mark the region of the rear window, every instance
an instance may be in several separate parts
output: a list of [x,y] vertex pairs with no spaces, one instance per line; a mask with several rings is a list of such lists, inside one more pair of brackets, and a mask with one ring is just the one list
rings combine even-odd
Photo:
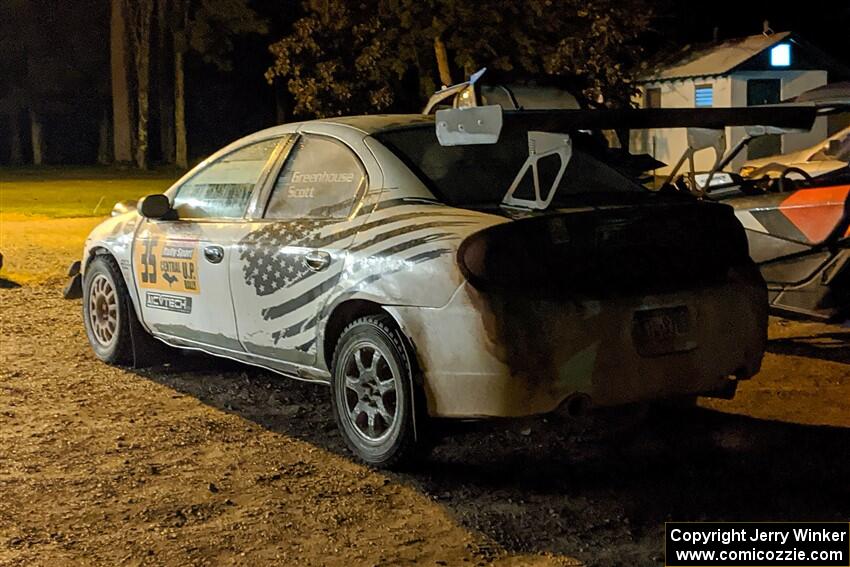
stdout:
[[[443,147],[439,144],[433,124],[379,133],[375,137],[410,167],[441,201],[453,205],[499,204],[528,156],[527,129],[504,127],[497,144]],[[600,161],[581,148],[577,138],[573,137],[573,153],[555,194],[553,205],[569,203],[571,196],[607,193],[630,193],[647,191],[636,182]],[[554,173],[543,174],[546,158],[540,161],[542,192],[548,189],[545,179],[554,179]],[[523,187],[527,182],[523,179],[520,188],[524,194],[528,190]]]

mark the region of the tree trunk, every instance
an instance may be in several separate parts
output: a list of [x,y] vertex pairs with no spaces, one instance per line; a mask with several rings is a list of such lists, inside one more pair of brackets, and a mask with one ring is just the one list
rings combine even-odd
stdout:
[[289,103],[288,94],[281,80],[275,80],[273,86],[275,94],[276,118],[276,124],[284,124],[289,118]]
[[188,159],[187,134],[185,112],[185,89],[184,66],[184,56],[182,52],[176,52],[175,55],[175,115],[176,161],[177,166],[184,169],[188,168]]
[[113,126],[113,156],[116,162],[127,163],[131,162],[133,158],[132,109],[130,97],[129,76],[128,41],[126,15],[124,7],[124,0],[111,0],[110,46],[110,53]]
[[103,165],[110,163],[111,159],[110,151],[109,126],[110,128],[109,117],[109,113],[105,110],[102,115],[99,127],[99,139],[98,148],[97,163]]
[[32,161],[33,165],[39,166],[43,164],[44,150],[44,145],[41,118],[36,112],[30,109],[29,113],[30,119],[32,154]]
[[444,86],[449,86],[453,84],[446,48],[444,43],[439,36],[434,38],[434,47],[435,55],[441,82]]
[[148,169],[148,130],[149,108],[149,67],[150,63],[149,50],[149,43],[145,45],[140,46],[141,53],[137,61],[138,116],[137,127],[136,166],[141,169]]
[[189,151],[186,130],[186,79],[184,66],[185,54],[188,42],[186,36],[188,14],[185,3],[181,2],[179,6],[180,31],[174,34],[174,135],[175,143],[174,148],[175,162],[179,168],[186,170],[189,166]]
[[16,104],[9,113],[10,129],[10,163],[13,165],[19,165],[23,163],[23,151],[21,135],[20,118],[20,111]]
[[158,23],[156,69],[159,110],[160,148],[162,160],[167,163],[175,163],[174,97],[172,93],[173,85],[173,76],[171,72],[171,51],[173,44],[169,34],[173,28],[173,14],[170,0],[157,0],[157,19]]
[[135,160],[138,168],[143,169],[148,169],[148,154],[150,74],[151,22],[153,11],[153,0],[126,0],[131,27],[136,73],[137,105],[137,128]]

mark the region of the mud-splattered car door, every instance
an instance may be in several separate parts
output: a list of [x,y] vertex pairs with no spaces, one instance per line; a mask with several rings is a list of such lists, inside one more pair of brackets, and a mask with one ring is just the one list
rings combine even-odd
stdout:
[[133,250],[134,278],[139,290],[142,318],[150,330],[170,341],[188,346],[211,347],[216,350],[243,352],[238,338],[229,282],[229,259],[235,243],[248,231],[244,216],[255,189],[267,171],[267,166],[280,142],[280,137],[249,144],[230,152],[202,168],[170,193],[177,220],[145,220],[136,237]]
[[270,186],[270,195],[262,217],[251,224],[251,231],[240,244],[240,254],[232,259],[231,277],[240,338],[248,353],[287,365],[284,370],[299,372],[302,367],[313,367],[316,361],[317,313],[338,282],[345,265],[347,248],[367,215],[359,214],[370,179],[367,168],[352,148],[338,139],[316,134],[301,134]]

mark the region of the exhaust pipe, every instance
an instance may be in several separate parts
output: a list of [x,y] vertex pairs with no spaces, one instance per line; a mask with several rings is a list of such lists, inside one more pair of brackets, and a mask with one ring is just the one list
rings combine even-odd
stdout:
[[592,401],[589,395],[580,392],[572,394],[565,399],[561,406],[563,412],[570,418],[580,418],[588,415],[592,406]]

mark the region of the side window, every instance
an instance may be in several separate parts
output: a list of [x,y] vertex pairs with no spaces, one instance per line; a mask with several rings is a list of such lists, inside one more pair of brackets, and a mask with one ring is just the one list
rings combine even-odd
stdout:
[[361,189],[365,186],[366,176],[362,165],[350,149],[340,142],[326,137],[303,135],[292,150],[275,183],[265,216],[272,219],[323,218],[344,218],[349,215]]
[[240,218],[244,214],[254,187],[280,138],[275,138],[248,145],[220,158],[200,171],[177,189],[173,205],[177,209],[179,218]]

